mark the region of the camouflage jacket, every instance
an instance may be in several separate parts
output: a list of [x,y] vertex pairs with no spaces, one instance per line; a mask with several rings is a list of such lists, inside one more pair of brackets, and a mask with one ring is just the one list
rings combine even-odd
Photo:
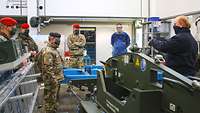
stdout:
[[34,51],[38,52],[38,47],[34,40],[29,36],[25,36],[24,34],[19,33],[18,38],[17,36],[16,40],[20,40],[21,41],[23,45],[28,47],[28,51]]
[[38,64],[42,66],[37,66],[40,67],[41,67],[42,76],[47,76],[44,78],[52,78],[52,79],[60,81],[64,79],[63,74],[63,62],[64,64],[62,57],[60,55],[59,51],[51,46],[52,45],[48,44],[47,47],[43,48],[39,53],[38,60],[42,60],[37,62],[42,62]]
[[85,36],[81,34],[80,34],[77,36],[73,34],[71,34],[67,39],[67,45],[73,56],[74,55],[83,55],[84,45],[85,47],[86,41]]

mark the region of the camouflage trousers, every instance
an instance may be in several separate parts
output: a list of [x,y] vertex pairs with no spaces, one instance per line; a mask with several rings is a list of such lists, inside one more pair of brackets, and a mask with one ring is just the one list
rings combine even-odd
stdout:
[[58,105],[58,101],[57,96],[58,98],[59,85],[58,81],[56,79],[52,79],[52,77],[49,77],[43,76],[44,84],[44,88],[45,86],[44,91],[44,113],[56,113],[57,111]]
[[70,59],[70,67],[77,68],[81,68],[82,67],[84,63],[83,62],[83,56],[72,56]]

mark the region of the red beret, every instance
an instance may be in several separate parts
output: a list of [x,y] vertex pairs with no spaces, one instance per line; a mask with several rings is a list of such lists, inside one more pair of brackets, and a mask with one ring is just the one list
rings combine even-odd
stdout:
[[65,57],[70,57],[71,56],[71,52],[69,51],[65,51],[64,54]]
[[21,24],[21,28],[24,29],[28,29],[29,28],[29,24],[25,23],[23,24]]
[[78,28],[79,29],[80,28],[80,24],[73,24],[72,27],[74,28]]
[[17,24],[17,21],[14,19],[9,17],[5,17],[0,19],[0,23],[5,25],[8,26],[13,26]]

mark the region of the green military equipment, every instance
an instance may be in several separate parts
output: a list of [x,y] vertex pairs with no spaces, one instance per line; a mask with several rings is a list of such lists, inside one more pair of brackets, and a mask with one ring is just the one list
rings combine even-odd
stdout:
[[[123,55],[110,58],[105,62],[102,63],[105,65],[105,71],[98,71],[97,82],[97,92],[95,102],[97,108],[99,108],[106,113],[200,113],[200,107],[199,109],[200,101],[200,87],[199,78],[189,77],[193,79],[190,79],[182,75],[167,67],[161,63],[155,62],[155,60],[149,57],[144,54],[138,53],[130,53]],[[86,110],[82,110],[81,113],[99,113],[97,112],[92,112],[92,108],[85,107],[85,101],[81,101],[81,108]],[[94,102],[89,101],[93,104]]]

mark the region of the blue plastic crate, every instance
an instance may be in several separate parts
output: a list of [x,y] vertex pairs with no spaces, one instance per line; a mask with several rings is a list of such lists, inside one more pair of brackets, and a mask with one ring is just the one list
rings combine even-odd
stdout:
[[78,80],[84,80],[93,79],[97,79],[97,72],[98,70],[102,70],[103,68],[103,66],[95,65],[86,65],[88,66],[84,66],[83,69],[72,68],[68,68],[64,69],[64,78],[65,78],[63,82],[61,83],[68,83],[69,81]]

